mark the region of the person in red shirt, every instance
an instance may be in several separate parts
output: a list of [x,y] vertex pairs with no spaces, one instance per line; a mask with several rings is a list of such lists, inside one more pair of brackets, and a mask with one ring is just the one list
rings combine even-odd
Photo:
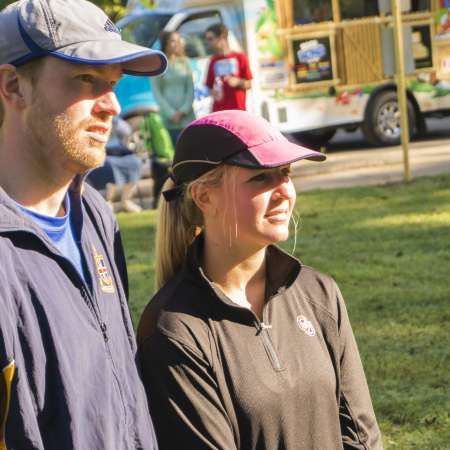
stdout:
[[228,28],[223,24],[219,23],[210,26],[205,33],[205,38],[209,46],[215,53],[211,58],[207,74],[206,83],[214,99],[213,106],[213,112],[222,110],[235,109],[246,110],[246,90],[250,89],[252,76],[247,57],[244,53],[231,51],[228,41]]

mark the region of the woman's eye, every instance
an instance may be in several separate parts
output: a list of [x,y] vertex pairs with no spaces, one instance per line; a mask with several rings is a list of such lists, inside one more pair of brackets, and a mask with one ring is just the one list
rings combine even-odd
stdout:
[[268,179],[268,175],[265,173],[261,173],[251,178],[250,181],[261,182],[263,182],[267,180]]

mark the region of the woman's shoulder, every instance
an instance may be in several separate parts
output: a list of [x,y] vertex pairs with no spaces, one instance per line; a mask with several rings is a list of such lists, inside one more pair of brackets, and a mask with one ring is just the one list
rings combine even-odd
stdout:
[[177,61],[181,63],[186,65],[190,65],[190,58],[184,55],[185,56],[179,56],[177,59]]
[[273,291],[287,290],[294,293],[294,297],[301,301],[306,301],[325,314],[335,319],[338,317],[338,312],[339,306],[336,300],[340,300],[340,293],[336,283],[333,277],[312,267],[305,264],[294,256],[277,246],[269,246],[268,261],[270,268],[269,272],[271,287]]
[[201,292],[184,274],[180,273],[171,280],[158,291],[146,306],[140,320],[138,328],[138,343],[153,335],[162,335],[194,347],[198,346],[198,341],[201,336],[207,338],[208,332],[207,319],[208,315],[205,303],[201,299]]
[[187,72],[191,72],[191,65],[190,60],[188,57],[184,56],[181,56],[176,59],[176,62],[175,67],[179,70],[177,71],[182,71],[183,73]]
[[301,263],[301,269],[299,273],[299,277],[303,280],[313,284],[318,284],[331,287],[336,284],[334,278],[329,274],[321,271],[316,268],[303,263]]
[[294,283],[297,289],[301,291],[303,297],[310,303],[332,318],[333,320],[337,321],[339,316],[340,305],[343,301],[341,293],[335,279],[330,275],[320,271],[310,266],[302,264],[301,269]]

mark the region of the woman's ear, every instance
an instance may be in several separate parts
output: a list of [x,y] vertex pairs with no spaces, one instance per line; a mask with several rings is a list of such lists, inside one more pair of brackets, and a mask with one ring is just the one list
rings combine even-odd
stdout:
[[207,186],[203,183],[194,183],[191,188],[191,195],[193,200],[196,205],[200,210],[204,216],[214,217],[217,213],[217,207],[215,199],[216,196],[212,195],[213,188]]
[[4,104],[14,109],[22,109],[26,104],[24,92],[26,81],[22,78],[20,78],[15,67],[9,64],[0,65],[0,96]]

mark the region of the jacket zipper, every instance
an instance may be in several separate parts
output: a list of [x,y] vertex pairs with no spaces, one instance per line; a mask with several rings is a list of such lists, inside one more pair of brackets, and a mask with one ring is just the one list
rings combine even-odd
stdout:
[[112,371],[113,375],[120,397],[122,404],[125,424],[127,424],[127,411],[126,409],[124,395],[118,375],[118,373],[109,342],[109,339],[107,325],[106,323],[102,321],[100,312],[98,306],[94,300],[93,297],[88,290],[85,283],[81,278],[77,271],[77,274],[80,278],[82,285],[81,293],[86,302],[91,305],[95,317],[99,325],[102,334],[106,349],[112,365]]
[[[272,366],[276,371],[280,371],[284,370],[284,369],[278,356],[268,331],[272,326],[265,323],[258,318],[254,312],[245,308],[241,306],[236,305],[232,305],[231,307],[238,310],[247,310],[251,315],[253,319],[254,324],[257,330],[257,334],[262,336],[263,344],[267,354],[271,362]],[[200,272],[204,279],[211,285],[211,283],[201,269]],[[267,305],[264,305],[263,316],[264,318],[264,311]],[[220,295],[216,294],[217,295],[220,299]]]
[[68,260],[56,251],[58,249],[52,249],[53,246],[51,242],[46,242],[46,239],[40,236],[32,230],[15,229],[13,228],[6,231],[8,232],[25,231],[31,234],[44,243],[44,244],[51,252],[53,254],[61,258],[64,258],[65,262],[69,264],[81,283],[81,294],[90,310],[92,311],[101,331],[107,352],[112,364],[112,371],[121,400],[124,414],[124,422],[127,423],[127,413],[125,405],[124,395],[121,386],[116,367],[109,344],[109,340],[106,323],[101,320],[100,313],[94,300],[86,286],[86,284],[70,260]]
[[255,325],[257,329],[263,340],[263,344],[266,351],[273,367],[277,372],[283,370],[283,367],[278,356],[269,333],[269,329],[273,326],[265,324],[255,317]]

